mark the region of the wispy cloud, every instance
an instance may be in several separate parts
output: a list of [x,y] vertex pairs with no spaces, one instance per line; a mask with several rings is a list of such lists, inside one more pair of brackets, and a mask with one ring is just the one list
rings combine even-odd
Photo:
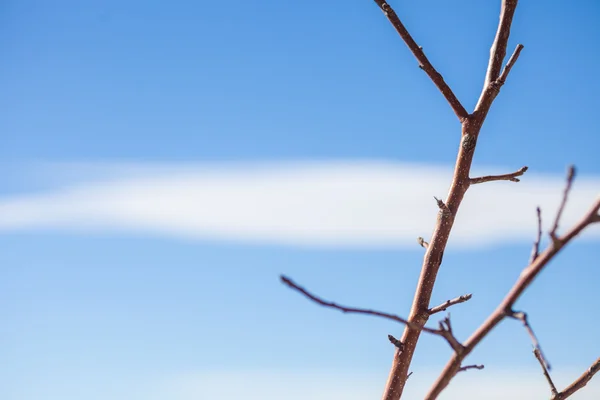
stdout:
[[[100,231],[125,231],[138,234],[154,234],[203,239],[217,239],[302,246],[337,247],[393,247],[414,246],[416,236],[429,237],[438,211],[432,196],[446,197],[452,168],[412,164],[373,162],[306,162],[245,165],[122,165],[82,164],[50,169],[50,174],[61,175],[68,169],[77,171],[76,183],[35,194],[6,196],[0,200],[0,231],[35,230],[41,229],[83,232]],[[535,230],[535,206],[542,206],[547,227],[559,203],[564,183],[564,176],[544,176],[528,173],[521,183],[497,182],[474,186],[469,192],[459,214],[452,238],[453,245],[465,247],[531,239]],[[577,179],[561,226],[567,227],[577,219],[600,193],[600,176]],[[600,237],[600,229],[593,229],[585,236],[591,239]]]

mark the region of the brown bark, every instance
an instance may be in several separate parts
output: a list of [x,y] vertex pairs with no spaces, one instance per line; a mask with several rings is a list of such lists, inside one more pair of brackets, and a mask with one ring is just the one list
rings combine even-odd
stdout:
[[[510,33],[510,28],[517,4],[517,0],[503,0],[498,30],[490,52],[489,64],[482,92],[474,112],[461,120],[462,124],[461,140],[456,161],[451,187],[445,204],[450,212],[440,211],[437,222],[425,254],[421,272],[409,317],[411,324],[405,328],[401,341],[404,346],[403,350],[396,350],[382,400],[400,400],[405,385],[409,368],[421,331],[412,327],[413,325],[424,326],[429,317],[428,309],[435,282],[442,260],[442,256],[462,200],[471,183],[470,170],[480,130],[492,104],[523,47],[519,45],[503,72],[502,66]],[[394,22],[397,17],[393,12],[394,20],[390,17],[390,7],[387,3],[375,0],[398,30]],[[399,32],[411,50],[415,53],[413,46],[414,41],[410,42]],[[452,98],[445,96],[455,111]]]

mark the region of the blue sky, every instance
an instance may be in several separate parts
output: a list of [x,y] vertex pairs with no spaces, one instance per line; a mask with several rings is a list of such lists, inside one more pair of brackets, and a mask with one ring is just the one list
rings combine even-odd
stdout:
[[[297,398],[377,399],[385,382],[393,351],[385,335],[400,335],[403,327],[373,318],[343,315],[316,307],[277,282],[282,272],[319,294],[344,304],[370,307],[407,316],[423,254],[415,237],[431,235],[436,209],[432,196],[445,197],[459,139],[459,125],[453,113],[372,1],[198,1],[5,1],[0,8],[0,100],[1,162],[5,172],[0,177],[0,310],[3,322],[0,334],[0,398],[12,400],[95,399],[280,399],[291,385]],[[522,42],[526,47],[490,112],[478,144],[474,168],[478,173],[509,172],[528,164],[530,170],[519,184],[500,182],[471,188],[457,222],[432,299],[437,303],[470,292],[474,299],[451,310],[458,337],[466,339],[506,293],[527,261],[535,227],[534,207],[541,203],[548,223],[560,197],[566,164],[576,163],[579,173],[563,227],[576,220],[600,192],[597,122],[600,84],[596,78],[600,52],[599,3],[591,1],[519,4],[508,49]],[[593,308],[600,275],[597,266],[599,232],[597,228],[563,251],[517,305],[528,312],[561,387],[582,372],[600,355]],[[498,18],[499,2],[392,2],[400,17],[468,110],[472,109],[479,95]],[[507,321],[468,360],[487,367],[458,377],[445,398],[513,396],[544,398],[550,395],[520,324]],[[451,353],[443,341],[424,336],[411,369],[410,396],[421,396]],[[597,398],[600,383],[592,382],[577,398]]]

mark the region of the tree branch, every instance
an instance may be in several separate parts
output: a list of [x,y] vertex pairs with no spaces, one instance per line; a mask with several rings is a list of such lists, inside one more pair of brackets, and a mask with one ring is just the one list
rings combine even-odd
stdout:
[[507,314],[507,316],[521,321],[531,339],[536,355],[543,363],[545,369],[549,370],[552,368],[543,353],[537,337],[534,332],[529,323],[527,314],[523,312],[513,312]]
[[[299,292],[309,299],[324,307],[336,309],[345,313],[353,313],[380,317],[394,321],[411,327],[416,328],[428,333],[442,337],[446,340],[455,351],[459,351],[463,347],[453,334],[449,315],[439,322],[440,329],[436,329],[425,327],[421,327],[408,320],[393,314],[366,309],[342,306],[333,302],[327,301],[311,293],[291,280],[291,279],[281,274],[280,278],[282,282],[292,289]],[[404,347],[403,342],[388,334],[388,339],[401,351]]]
[[558,392],[554,383],[549,373],[549,369],[547,366],[547,364],[538,348],[534,348],[533,352],[536,358],[540,364],[543,371],[543,373],[550,387],[552,395],[551,399],[555,399],[558,394]]
[[458,297],[447,301],[437,306],[430,309],[429,310],[429,314],[432,315],[436,313],[444,311],[451,306],[465,302],[471,299],[472,298],[472,294],[465,294],[467,295],[462,295]]
[[505,82],[507,78],[510,71],[516,62],[520,54],[524,47],[522,44],[518,44],[509,60],[505,66],[500,76],[496,81],[499,85],[503,85]]
[[[339,310],[345,313],[353,313],[381,317],[387,319],[406,325],[416,327],[416,325],[406,319],[393,314],[368,309],[349,307],[339,305],[334,302],[327,301],[311,293],[302,287],[298,285],[289,278],[281,274],[280,278],[282,282],[292,289],[298,291],[306,297],[322,306]],[[435,329],[424,327],[420,328],[426,332],[447,338],[447,333],[443,332],[443,329]]]
[[478,184],[486,182],[495,181],[505,180],[513,182],[521,182],[517,177],[523,175],[528,169],[527,165],[517,171],[512,173],[501,175],[492,175],[474,178],[471,178],[469,182],[471,185]]
[[539,254],[539,250],[541,239],[542,231],[542,227],[541,210],[539,206],[536,208],[537,220],[537,233],[536,238],[533,245],[532,252],[531,254],[529,264],[533,263],[538,256]]
[[[498,30],[490,54],[487,76],[478,102],[473,113],[462,119],[461,140],[456,160],[452,181],[448,195],[444,203],[446,212],[438,212],[438,219],[425,254],[420,275],[408,320],[423,327],[429,318],[430,301],[436,278],[442,262],[443,254],[459,208],[466,192],[470,185],[470,171],[479,134],[488,112],[504,81],[496,81],[500,75],[500,71],[506,52],[506,47],[510,31],[510,27],[517,4],[517,0],[503,0]],[[421,331],[422,330],[406,326],[401,340],[404,345],[403,352],[396,351],[383,395],[382,400],[399,400],[402,395],[409,369]],[[397,17],[388,7],[382,8],[390,20],[394,24]],[[415,55],[419,54],[413,41],[407,43]],[[508,68],[502,78],[505,80],[510,69]],[[374,0],[382,7],[384,2]],[[510,66],[514,65],[515,56]]]
[[[531,337],[535,347],[539,350],[539,344],[528,323],[524,313],[516,313],[512,311],[513,306],[538,275],[564,247],[587,227],[599,221],[598,214],[600,207],[600,198],[598,198],[581,220],[562,236],[558,237],[522,271],[517,281],[497,308],[487,319],[471,336],[464,344],[462,352],[457,352],[453,355],[427,395],[425,400],[435,400],[447,386],[459,370],[463,360],[499,323],[507,317],[519,318],[523,322]],[[588,372],[580,377],[582,384],[577,381],[572,385],[585,385],[597,371],[600,367],[600,359]],[[563,198],[567,198],[572,182],[574,173],[570,168]],[[562,207],[558,210],[555,223],[558,227]],[[544,361],[545,367],[548,364]]]
[[559,222],[567,202],[569,191],[570,193],[571,188],[575,175],[575,168],[571,165],[568,169],[567,183],[564,189],[563,196],[552,227],[549,234],[552,240],[555,241],[557,240],[556,232],[558,228]]
[[588,368],[589,369],[585,372],[569,386],[552,398],[552,400],[562,400],[566,399],[579,390],[587,385],[587,384],[600,369],[600,357]]
[[380,0],[374,0],[383,12],[413,54],[419,63],[419,67],[424,70],[446,99],[461,122],[468,117],[468,113],[445,81],[441,74],[434,68],[424,53],[421,47],[414,40],[390,5],[386,1]]

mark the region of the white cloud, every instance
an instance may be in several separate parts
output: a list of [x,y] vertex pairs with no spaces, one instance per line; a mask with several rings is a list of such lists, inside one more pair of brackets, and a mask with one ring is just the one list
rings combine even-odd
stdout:
[[[339,247],[413,247],[417,236],[429,237],[438,211],[433,196],[444,198],[449,186],[452,169],[413,164],[366,162],[306,162],[247,165],[74,165],[79,175],[76,183],[38,194],[18,195],[0,198],[0,231],[48,229],[82,232],[99,231],[123,231],[204,239],[218,239],[304,246]],[[459,213],[451,241],[456,246],[469,246],[532,239],[536,228],[535,207],[541,205],[548,226],[562,194],[565,177],[536,175],[528,172],[521,183],[496,182],[473,186],[469,191]],[[561,225],[567,228],[583,214],[600,193],[600,177],[577,179]],[[583,236],[594,239],[599,237],[600,229],[595,228]],[[68,166],[49,171],[60,175]]]

